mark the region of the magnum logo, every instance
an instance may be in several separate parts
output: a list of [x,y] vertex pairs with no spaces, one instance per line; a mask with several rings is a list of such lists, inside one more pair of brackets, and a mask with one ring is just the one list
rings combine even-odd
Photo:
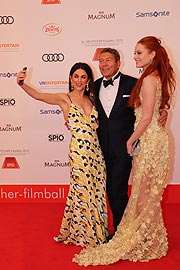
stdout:
[[15,157],[6,157],[3,163],[2,168],[3,169],[19,169],[20,168],[18,163]]
[[42,0],[41,4],[61,4],[60,0]]

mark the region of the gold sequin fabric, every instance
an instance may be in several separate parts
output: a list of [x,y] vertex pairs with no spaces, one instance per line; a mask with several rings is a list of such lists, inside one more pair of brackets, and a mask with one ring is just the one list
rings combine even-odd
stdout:
[[89,246],[95,246],[106,242],[106,237],[108,233],[107,208],[106,199],[106,172],[104,158],[99,143],[96,131],[96,126],[98,114],[94,106],[91,115],[87,116],[82,109],[74,104],[71,104],[68,116],[68,123],[72,136],[69,149],[69,155],[71,171],[70,174],[71,177],[69,191],[67,199],[63,218],[60,230],[59,238],[66,244],[72,244],[79,245],[84,247]]
[[[134,157],[133,162],[133,179],[131,195],[123,217],[113,238],[106,244],[93,248],[83,249],[80,253],[75,255],[73,261],[81,265],[87,266],[90,265],[107,265],[112,264],[120,260],[140,261],[144,262],[154,259],[158,259],[167,254],[168,247],[167,234],[162,215],[161,202],[163,191],[166,185],[169,162],[169,140],[167,132],[165,128],[159,126],[157,120],[159,116],[159,109],[161,98],[161,85],[159,80],[157,77],[157,84],[156,99],[152,121],[140,139],[140,151],[138,156]],[[135,127],[140,120],[142,115],[142,108],[140,107],[135,111],[136,117]]]

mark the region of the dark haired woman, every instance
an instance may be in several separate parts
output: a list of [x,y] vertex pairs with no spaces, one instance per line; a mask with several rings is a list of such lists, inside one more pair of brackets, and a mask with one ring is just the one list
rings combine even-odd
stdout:
[[70,71],[69,80],[69,93],[46,93],[40,92],[23,82],[27,72],[23,70],[18,73],[17,82],[26,93],[34,99],[54,105],[59,105],[62,109],[65,121],[67,122],[72,135],[69,149],[70,171],[70,186],[59,235],[54,237],[55,242],[63,242],[66,244],[72,244],[84,246],[94,246],[106,242],[106,237],[108,233],[106,195],[106,176],[104,159],[99,144],[98,138],[96,132],[98,115],[90,97],[93,90],[93,74],[89,64],[79,62],[73,65]]
[[169,137],[165,127],[158,125],[159,112],[161,108],[165,108],[169,109],[171,100],[175,87],[175,81],[173,69],[169,62],[169,59],[166,51],[157,38],[153,36],[149,36],[141,39],[136,45],[134,54],[134,58],[137,68],[142,68],[143,72],[140,78],[137,82],[133,90],[128,104],[135,109],[136,120],[134,132],[127,141],[127,152],[132,156],[132,145],[138,138],[140,142],[140,150],[138,155],[133,158],[133,179],[132,190],[130,198],[122,219],[113,238],[106,244],[101,245],[95,248],[89,248],[82,250],[80,254],[75,256],[74,261],[81,265],[106,265],[114,263],[120,260],[141,261],[148,261],[154,259],[158,259],[166,255],[168,250],[167,232],[163,222],[161,204],[162,195],[167,183],[167,177],[169,169],[168,165],[169,161]]

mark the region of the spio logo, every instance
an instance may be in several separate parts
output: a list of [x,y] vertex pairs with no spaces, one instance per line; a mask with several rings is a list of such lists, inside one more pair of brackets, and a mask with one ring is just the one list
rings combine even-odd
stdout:
[[20,168],[18,163],[15,157],[6,157],[3,163],[2,168],[3,169],[19,169]]
[[62,134],[52,134],[48,135],[48,138],[49,142],[62,142],[64,139],[64,135]]
[[14,22],[14,18],[11,16],[0,16],[0,25],[5,24],[13,24]]
[[61,3],[60,0],[42,0],[41,4],[60,4]]
[[14,106],[16,102],[15,99],[11,98],[1,98],[0,101],[0,105],[3,106]]
[[64,55],[61,53],[53,53],[55,54],[49,53],[51,54],[43,54],[42,59],[44,62],[60,62],[64,60]]

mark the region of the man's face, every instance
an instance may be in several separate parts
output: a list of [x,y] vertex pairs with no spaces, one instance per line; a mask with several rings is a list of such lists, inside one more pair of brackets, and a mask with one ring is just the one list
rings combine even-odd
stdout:
[[108,80],[112,78],[117,72],[119,69],[120,65],[120,61],[116,61],[114,55],[108,52],[104,52],[106,53],[101,53],[99,57],[99,68],[102,75]]

